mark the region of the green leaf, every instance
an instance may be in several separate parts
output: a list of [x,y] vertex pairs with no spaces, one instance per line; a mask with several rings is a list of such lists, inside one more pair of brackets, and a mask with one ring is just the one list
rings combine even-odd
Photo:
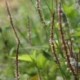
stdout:
[[38,67],[42,68],[42,66],[43,68],[47,60],[42,54],[39,54],[36,60],[37,62]]
[[[25,54],[24,55],[20,55],[18,59],[22,61],[25,61],[32,62],[32,60],[30,56],[31,55]],[[17,57],[12,57],[14,59]]]
[[47,52],[43,50],[42,51],[43,56],[50,60],[52,60],[52,56]]

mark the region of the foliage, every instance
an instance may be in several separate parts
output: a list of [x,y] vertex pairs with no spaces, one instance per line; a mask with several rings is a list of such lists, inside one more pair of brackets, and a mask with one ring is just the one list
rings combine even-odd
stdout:
[[[41,0],[41,14],[37,9],[37,3],[36,5],[37,0],[21,0],[15,1],[16,0],[12,1],[12,3],[8,1],[11,14],[13,20],[14,26],[17,32],[18,36],[20,40],[19,57],[18,56],[19,62],[19,72],[20,80],[40,80],[38,79],[45,80],[74,80],[74,76],[70,70],[67,64],[64,63],[66,63],[66,59],[64,54],[62,50],[62,45],[60,41],[61,40],[59,31],[59,27],[57,14],[56,9],[56,4],[54,0]],[[16,62],[15,64],[16,58],[16,38],[12,28],[11,27],[9,20],[7,11],[5,5],[4,3],[4,5],[0,7],[0,80],[15,80],[15,70]],[[80,13],[80,5],[78,1],[72,0],[61,0],[62,5],[62,9],[64,13],[64,15],[62,23],[63,27],[63,31],[65,35],[65,39],[67,40],[71,39],[69,38],[71,37],[73,44],[72,46],[74,55],[77,55],[77,53],[79,54],[80,45],[79,40],[80,42],[80,31],[79,33],[80,27],[80,17],[79,19]],[[54,45],[56,49],[57,55],[60,61],[61,67],[56,63],[56,59],[54,55],[53,53],[52,55],[51,48],[49,42],[50,38],[50,34],[51,30],[50,30],[52,14],[50,14],[54,12],[55,12],[54,29],[54,37],[55,43]],[[1,4],[3,4],[3,0],[2,2],[0,1]],[[39,15],[43,14],[42,15],[42,16]],[[59,78],[59,79],[56,78],[60,77]],[[14,4],[15,2],[15,6]],[[70,31],[70,35],[69,33]]]

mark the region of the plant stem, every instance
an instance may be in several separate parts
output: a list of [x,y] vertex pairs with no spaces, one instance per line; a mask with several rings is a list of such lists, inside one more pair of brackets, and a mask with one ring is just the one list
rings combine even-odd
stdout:
[[38,13],[40,17],[40,19],[42,23],[45,27],[47,26],[45,22],[44,17],[42,13],[41,6],[41,0],[37,0],[37,7]]
[[19,49],[20,41],[18,35],[14,26],[11,14],[9,8],[7,1],[8,0],[5,0],[5,2],[7,10],[9,17],[10,23],[15,35],[17,41],[17,45],[16,56],[16,80],[19,80],[19,76],[18,63],[18,59]]
[[62,27],[62,12],[61,7],[61,3],[59,1],[58,10],[58,17],[60,30],[62,42],[64,47],[64,50],[66,54],[67,60],[68,65],[74,76],[76,77],[76,74],[71,64],[70,63],[69,54],[68,53],[67,44],[66,46],[64,35]]
[[40,19],[41,23],[43,24],[43,28],[45,32],[46,38],[46,40],[48,40],[47,36],[48,38],[47,31],[47,27],[44,16],[42,12],[41,4],[41,0],[37,0],[37,9]]
[[51,19],[52,17],[51,22],[51,27],[50,32],[51,30],[50,35],[50,43],[52,54],[54,54],[55,57],[58,64],[60,64],[60,63],[56,54],[56,52],[54,42],[54,31],[53,33],[54,29],[54,14],[53,12]]

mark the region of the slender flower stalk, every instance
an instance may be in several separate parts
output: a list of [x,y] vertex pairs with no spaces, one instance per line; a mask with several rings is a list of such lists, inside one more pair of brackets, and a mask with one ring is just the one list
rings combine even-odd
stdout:
[[52,17],[51,22],[51,27],[50,32],[51,30],[50,35],[50,43],[52,54],[54,54],[54,55],[56,59],[56,61],[59,65],[60,63],[56,54],[56,51],[54,43],[54,14],[53,12],[51,19]]
[[45,22],[44,15],[43,17],[41,6],[41,0],[37,0],[37,8],[40,19],[40,20],[45,27],[47,26]]
[[76,77],[76,74],[71,64],[70,63],[70,58],[69,60],[70,57],[68,53],[67,45],[66,44],[63,31],[62,26],[62,12],[61,7],[61,3],[59,3],[58,8],[58,17],[60,30],[61,35],[62,43],[64,47],[64,52],[66,53],[67,61],[69,67],[75,77]]
[[47,42],[48,41],[48,37],[47,39],[48,36],[47,31],[47,24],[46,24],[44,16],[42,12],[41,4],[41,0],[37,0],[37,9],[40,19],[41,23],[43,24],[43,28],[45,32],[45,37]]
[[[51,17],[51,22],[50,35],[50,42],[51,50],[53,55],[56,60],[56,64],[57,63],[59,68],[63,75],[64,79],[66,78],[66,76],[63,70],[61,67],[61,65],[56,52],[55,44],[56,44],[54,40],[54,17],[55,13],[53,13]],[[64,73],[64,74],[63,74],[63,73]]]
[[11,26],[14,32],[17,42],[17,43],[16,56],[16,80],[19,80],[19,76],[18,63],[18,58],[19,50],[20,40],[17,33],[15,28],[14,25],[11,14],[9,8],[7,1],[8,0],[5,0],[5,2],[8,14]]

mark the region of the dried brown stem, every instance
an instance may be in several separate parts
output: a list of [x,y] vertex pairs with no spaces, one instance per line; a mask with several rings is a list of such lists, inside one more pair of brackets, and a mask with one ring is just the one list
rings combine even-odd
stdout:
[[7,10],[9,17],[10,23],[14,32],[15,36],[16,36],[17,44],[16,57],[16,80],[19,80],[19,76],[18,65],[18,59],[19,49],[20,41],[15,28],[13,22],[11,14],[9,8],[7,1],[8,0],[5,0],[5,2]]
[[61,15],[62,12],[61,7],[61,3],[59,3],[58,8],[58,17],[60,30],[62,42],[63,44],[65,53],[67,58],[67,62],[70,69],[75,77],[76,77],[76,74],[71,64],[70,65],[70,61],[68,51],[67,46],[65,40],[63,31],[62,26],[62,13]]
[[56,52],[54,42],[54,31],[53,33],[54,29],[54,14],[53,12],[51,19],[52,17],[51,22],[51,28],[50,32],[51,30],[50,35],[50,43],[52,54],[54,54],[55,58],[56,58],[56,61],[59,65],[60,63],[56,54]]
[[40,20],[45,27],[47,27],[46,23],[45,22],[44,17],[42,13],[41,4],[41,0],[37,0],[37,7],[38,13],[40,17]]
[[37,0],[37,9],[40,19],[41,23],[43,24],[43,28],[45,32],[47,42],[48,40],[48,39],[47,36],[48,38],[47,33],[47,26],[45,21],[44,16],[42,12],[41,4],[41,0]]
[[[56,60],[56,64],[57,63],[59,68],[62,73],[63,71],[61,67],[60,62],[56,53],[56,51],[55,44],[56,44],[54,40],[54,14],[56,13],[53,13],[51,17],[51,24],[50,28],[51,26],[50,31],[50,43],[52,54]],[[64,73],[63,75],[64,79],[66,76]]]

